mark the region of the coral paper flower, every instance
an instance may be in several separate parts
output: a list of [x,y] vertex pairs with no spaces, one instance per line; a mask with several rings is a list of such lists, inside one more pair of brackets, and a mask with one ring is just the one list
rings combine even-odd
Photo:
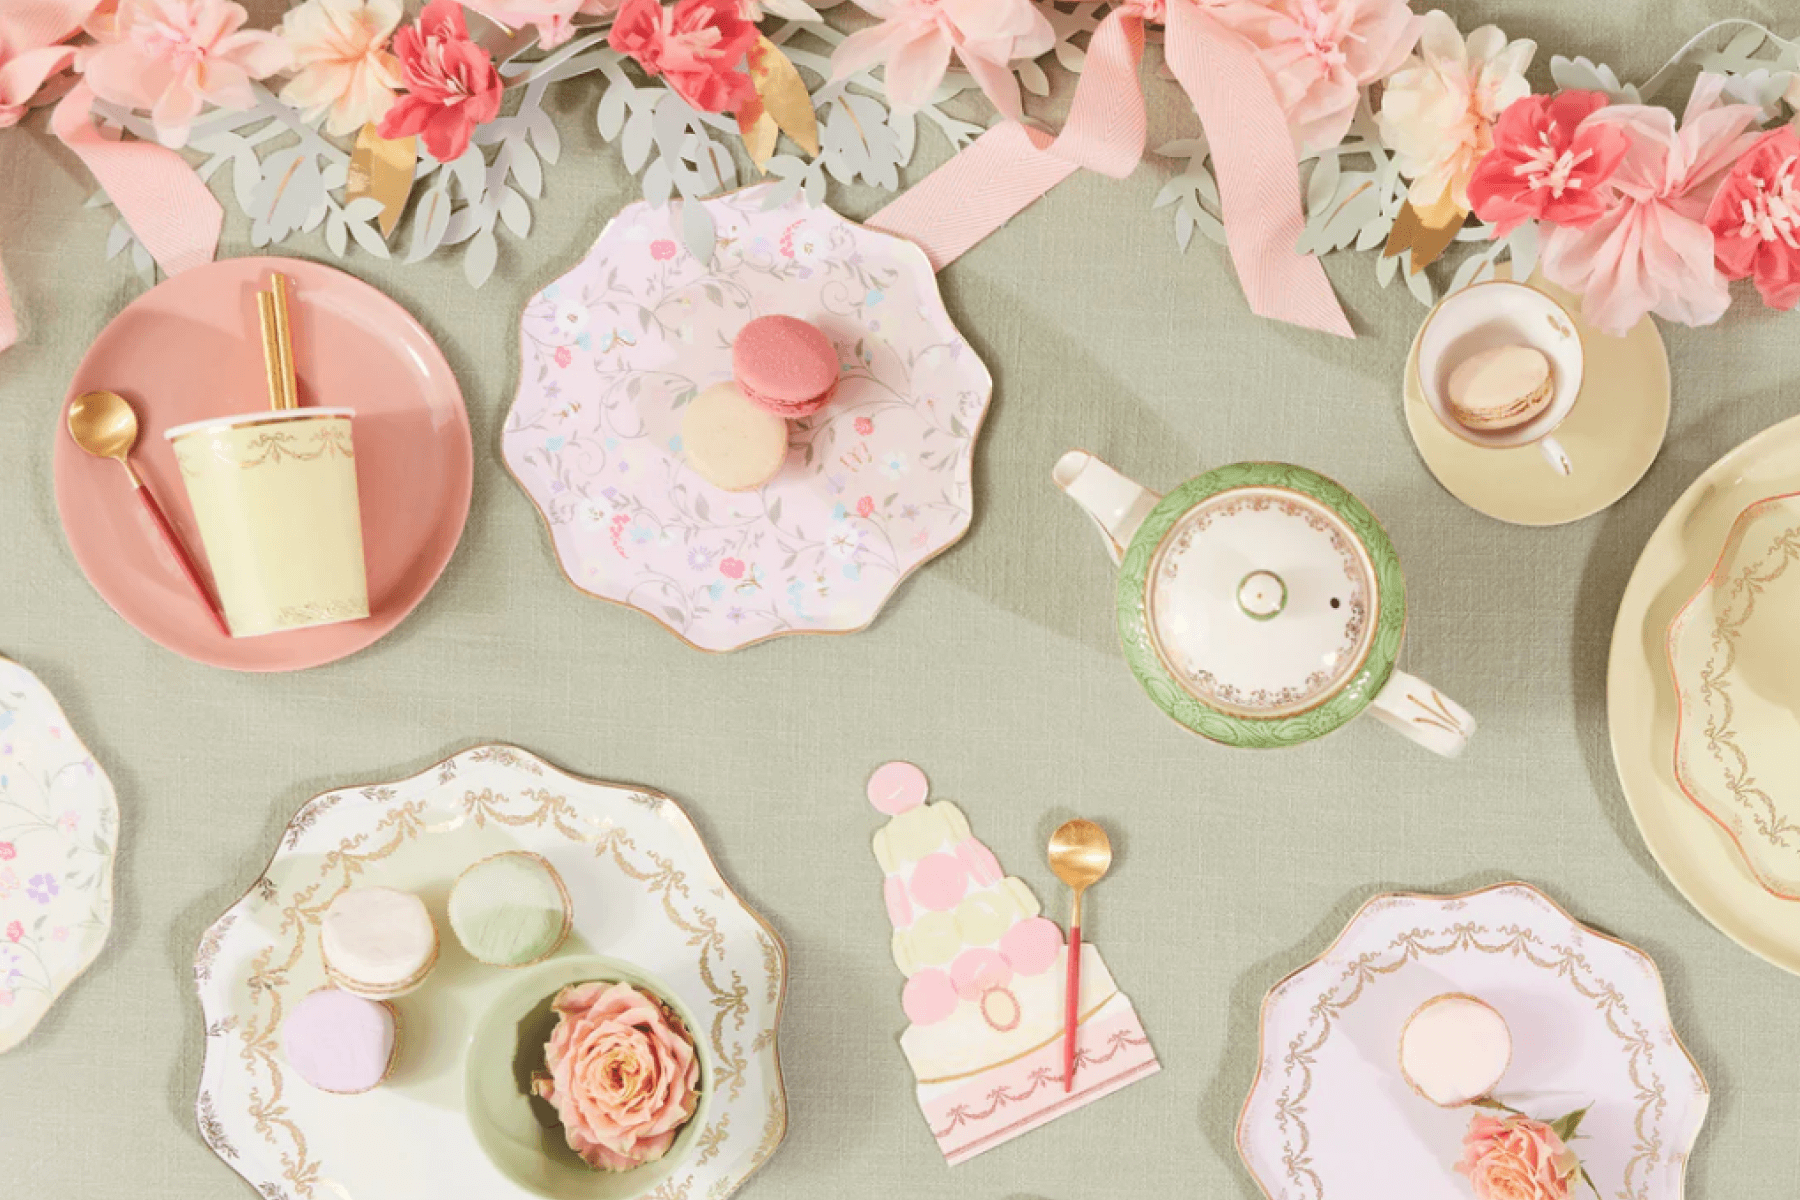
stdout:
[[58,45],[31,45],[20,37],[16,44],[5,27],[0,24],[0,129],[16,125],[23,117],[27,108],[49,79],[59,74],[73,62],[76,53],[73,47]]
[[1567,1200],[1580,1169],[1578,1158],[1548,1124],[1522,1115],[1496,1116],[1483,1113],[1474,1115],[1463,1139],[1463,1156],[1454,1169],[1468,1178],[1477,1200]]
[[281,99],[303,110],[304,119],[313,120],[327,113],[326,132],[343,136],[383,117],[393,102],[400,79],[400,63],[386,48],[403,15],[401,0],[309,0],[286,13],[280,29],[292,52],[296,73],[280,93]]
[[1231,0],[1211,10],[1218,20],[1251,42],[1284,110],[1298,147],[1304,152],[1341,144],[1355,115],[1361,88],[1398,70],[1421,36],[1422,20],[1413,14],[1406,0]]
[[394,44],[403,69],[407,93],[397,98],[379,125],[379,134],[388,139],[417,134],[432,157],[443,163],[456,159],[467,149],[474,129],[496,117],[501,106],[503,84],[488,52],[470,41],[462,10],[456,0],[431,0],[415,25],[400,30]]
[[1768,306],[1789,311],[1800,298],[1800,189],[1796,188],[1795,165],[1800,156],[1800,138],[1789,124],[1764,134],[1739,159],[1714,196],[1705,219],[1715,238],[1715,261],[1730,280],[1754,276],[1757,289]]
[[627,1170],[663,1157],[697,1108],[700,1071],[693,1046],[680,1020],[656,1000],[624,983],[592,982],[565,987],[552,1003],[560,1017],[545,1051],[549,1073],[534,1076],[534,1091],[555,1106],[569,1146],[596,1170]]
[[1720,105],[1723,77],[1703,74],[1695,85],[1678,132],[1672,113],[1657,106],[1615,105],[1597,111],[1585,124],[1603,123],[1626,133],[1631,145],[1610,181],[1617,200],[1587,229],[1557,228],[1544,243],[1540,263],[1547,278],[1584,296],[1583,315],[1602,332],[1622,336],[1648,311],[1692,326],[1715,322],[1729,305],[1729,285],[1714,261],[1714,235],[1704,222],[1711,198],[1727,168],[1757,139],[1745,130],[1760,120],[1760,109],[1753,105]]
[[465,6],[507,29],[517,29],[530,24],[537,30],[539,45],[545,49],[554,48],[569,40],[575,30],[574,19],[578,16],[605,16],[617,11],[622,0],[462,0]]
[[656,0],[625,0],[608,38],[613,49],[635,58],[650,76],[663,75],[672,89],[698,111],[731,112],[755,96],[755,86],[747,74],[739,68],[758,38],[756,27],[745,19],[740,0],[682,0],[666,9]]
[[1467,186],[1476,164],[1492,149],[1492,126],[1508,106],[1530,92],[1523,74],[1535,54],[1536,44],[1526,38],[1509,42],[1499,28],[1487,25],[1472,32],[1465,41],[1445,12],[1433,11],[1424,16],[1417,54],[1385,81],[1378,121],[1381,138],[1396,153],[1402,174],[1411,181],[1408,198],[1418,207],[1430,206],[1448,193],[1459,208],[1468,209]]
[[1034,58],[1054,46],[1055,32],[1032,0],[856,0],[859,6],[881,19],[879,24],[847,36],[832,56],[833,78],[839,80],[876,62],[886,62],[885,89],[892,106],[903,112],[924,107],[945,78],[953,51],[1002,115],[1016,119],[1021,113],[1019,89],[1009,65],[1015,59]]
[[248,18],[244,7],[229,0],[120,0],[103,6],[87,20],[86,30],[100,44],[87,51],[82,69],[88,84],[99,98],[126,108],[148,110],[161,142],[172,147],[184,146],[192,123],[207,103],[230,109],[246,109],[256,104],[251,82],[282,70],[290,62],[287,44],[275,33],[242,29]]
[[1497,225],[1497,236],[1504,237],[1526,220],[1539,220],[1579,229],[1591,225],[1607,209],[1612,197],[1606,185],[1631,144],[1621,130],[1602,122],[1583,125],[1584,120],[1610,102],[1605,93],[1569,90],[1556,96],[1526,96],[1509,105],[1493,129],[1494,147],[1476,167],[1467,191],[1475,215]]

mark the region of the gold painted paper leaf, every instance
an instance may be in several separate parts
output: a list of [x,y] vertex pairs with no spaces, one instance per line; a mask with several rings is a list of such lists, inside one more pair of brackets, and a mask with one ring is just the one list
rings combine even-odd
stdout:
[[750,50],[748,57],[749,73],[756,87],[762,113],[772,118],[776,126],[811,156],[817,156],[820,149],[816,117],[810,93],[798,70],[782,50],[765,37],[759,36],[757,44]]
[[1469,213],[1453,201],[1450,188],[1445,191],[1435,202],[1422,209],[1409,201],[1398,214],[1383,251],[1384,257],[1392,257],[1410,250],[1409,273],[1416,274],[1440,256],[1453,240]]
[[359,133],[350,163],[345,194],[346,204],[366,196],[376,198],[383,206],[378,225],[384,238],[391,236],[401,217],[411,191],[417,159],[416,138],[383,139],[374,123],[368,123]]

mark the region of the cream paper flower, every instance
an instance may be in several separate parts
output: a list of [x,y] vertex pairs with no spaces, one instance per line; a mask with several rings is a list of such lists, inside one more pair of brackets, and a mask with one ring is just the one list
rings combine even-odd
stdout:
[[307,121],[328,113],[324,129],[332,135],[347,135],[383,117],[393,102],[401,77],[398,61],[386,48],[403,15],[402,0],[307,0],[287,14],[280,29],[293,54],[295,73],[280,93],[281,99],[301,109]]
[[1467,185],[1477,163],[1492,149],[1492,126],[1509,104],[1531,93],[1524,74],[1536,52],[1536,42],[1526,39],[1511,40],[1496,26],[1479,27],[1464,40],[1451,18],[1440,10],[1426,13],[1417,50],[1385,83],[1378,120],[1381,141],[1396,153],[1402,175],[1411,181],[1408,198],[1418,207],[1432,205],[1448,190],[1459,208],[1468,209]]

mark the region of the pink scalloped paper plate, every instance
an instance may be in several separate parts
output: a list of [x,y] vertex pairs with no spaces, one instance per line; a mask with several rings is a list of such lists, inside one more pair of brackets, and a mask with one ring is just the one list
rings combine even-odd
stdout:
[[[529,300],[522,322],[520,387],[502,434],[505,462],[546,520],[562,570],[584,592],[641,610],[698,649],[723,652],[786,634],[855,632],[869,625],[901,580],[963,536],[972,521],[972,453],[992,392],[992,376],[951,322],[924,253],[910,242],[869,230],[800,200],[767,209],[772,184],[703,201],[718,234],[712,261],[697,260],[682,244],[679,208],[632,204],[611,221],[581,263]],[[729,379],[731,340],[750,318],[777,313],[805,317],[822,327],[838,349],[844,372],[832,402],[811,417],[790,423],[789,460],[774,480],[755,492],[727,493],[700,479],[682,459],[680,432],[684,406],[701,388]]]

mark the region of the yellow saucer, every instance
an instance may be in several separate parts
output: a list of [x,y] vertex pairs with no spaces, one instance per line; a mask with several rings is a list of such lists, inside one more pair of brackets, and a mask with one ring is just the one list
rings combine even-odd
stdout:
[[[1484,450],[1445,430],[1424,400],[1417,372],[1419,340],[1415,334],[1405,370],[1404,411],[1408,429],[1429,470],[1450,493],[1469,507],[1502,521],[1527,526],[1560,525],[1589,516],[1620,500],[1646,473],[1664,443],[1670,412],[1670,377],[1665,347],[1652,319],[1647,316],[1622,338],[1608,337],[1576,318],[1586,355],[1582,391],[1567,419],[1554,432],[1576,467],[1572,476],[1558,476],[1535,446]],[[1563,304],[1572,313],[1579,312],[1579,302],[1536,274],[1528,282]]]

